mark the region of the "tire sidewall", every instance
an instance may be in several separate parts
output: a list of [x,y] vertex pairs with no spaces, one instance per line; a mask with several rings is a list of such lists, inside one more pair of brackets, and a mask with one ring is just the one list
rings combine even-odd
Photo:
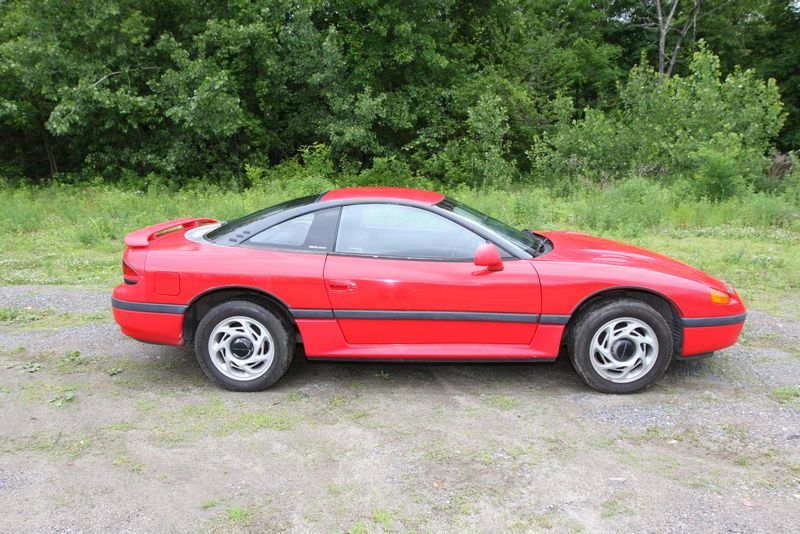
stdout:
[[[278,381],[288,369],[294,353],[294,342],[286,325],[276,314],[253,302],[247,301],[231,301],[217,305],[206,314],[198,325],[195,337],[195,354],[202,371],[216,383],[228,390],[248,392],[264,390]],[[243,316],[255,320],[264,326],[272,337],[275,354],[270,367],[263,375],[251,380],[236,380],[221,373],[214,364],[208,349],[210,335],[216,326],[227,319],[236,316]]]
[[[581,315],[573,326],[569,342],[569,355],[574,368],[589,386],[604,393],[631,393],[648,388],[664,374],[672,359],[673,339],[670,325],[660,313],[644,302],[628,299],[603,303],[589,309]],[[594,368],[591,362],[591,343],[594,336],[602,326],[613,320],[626,317],[634,318],[647,324],[653,331],[657,337],[659,348],[655,363],[645,375],[632,382],[622,383],[613,382],[601,376]]]

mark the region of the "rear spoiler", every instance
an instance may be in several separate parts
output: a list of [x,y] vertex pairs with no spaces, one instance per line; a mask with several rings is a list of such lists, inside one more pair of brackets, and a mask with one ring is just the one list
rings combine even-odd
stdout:
[[140,229],[130,233],[124,238],[124,243],[129,247],[144,247],[148,246],[151,240],[161,234],[181,229],[191,228],[211,223],[216,223],[217,220],[209,218],[194,218],[190,217],[165,222]]

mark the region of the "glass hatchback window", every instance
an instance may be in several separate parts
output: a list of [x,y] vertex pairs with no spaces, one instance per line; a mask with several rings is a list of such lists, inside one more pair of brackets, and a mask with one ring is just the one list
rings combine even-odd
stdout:
[[256,234],[245,241],[246,245],[267,248],[302,250],[322,252],[331,250],[339,208],[330,208],[305,214],[277,224]]
[[238,230],[242,229],[251,224],[274,214],[294,208],[307,205],[316,201],[320,195],[310,195],[305,197],[287,201],[264,209],[247,215],[238,219],[224,223],[218,228],[206,234],[205,238],[210,241],[215,242],[220,238]]
[[483,238],[458,224],[437,214],[421,209],[409,206],[386,204],[359,204],[343,207],[336,242],[335,252],[340,253],[392,258],[448,260],[472,260],[477,247],[486,241]]

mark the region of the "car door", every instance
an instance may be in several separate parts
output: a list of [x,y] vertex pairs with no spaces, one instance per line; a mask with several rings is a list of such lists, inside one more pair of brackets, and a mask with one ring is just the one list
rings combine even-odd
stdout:
[[346,206],[342,209],[334,252],[328,255],[324,270],[325,283],[334,315],[346,341],[351,344],[426,344],[449,343],[494,344],[529,344],[535,332],[540,306],[540,289],[537,273],[529,261],[509,257],[503,263],[503,270],[493,271],[474,265],[474,250],[486,240],[460,224],[421,207],[393,204],[367,203]]

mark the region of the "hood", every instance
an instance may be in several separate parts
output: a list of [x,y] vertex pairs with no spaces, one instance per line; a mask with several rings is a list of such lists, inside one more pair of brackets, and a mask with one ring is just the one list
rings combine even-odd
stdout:
[[692,280],[724,290],[724,283],[704,272],[663,255],[631,245],[575,232],[542,232],[553,242],[553,250],[537,259],[537,261],[549,261],[579,263],[594,265],[611,265],[655,271]]

